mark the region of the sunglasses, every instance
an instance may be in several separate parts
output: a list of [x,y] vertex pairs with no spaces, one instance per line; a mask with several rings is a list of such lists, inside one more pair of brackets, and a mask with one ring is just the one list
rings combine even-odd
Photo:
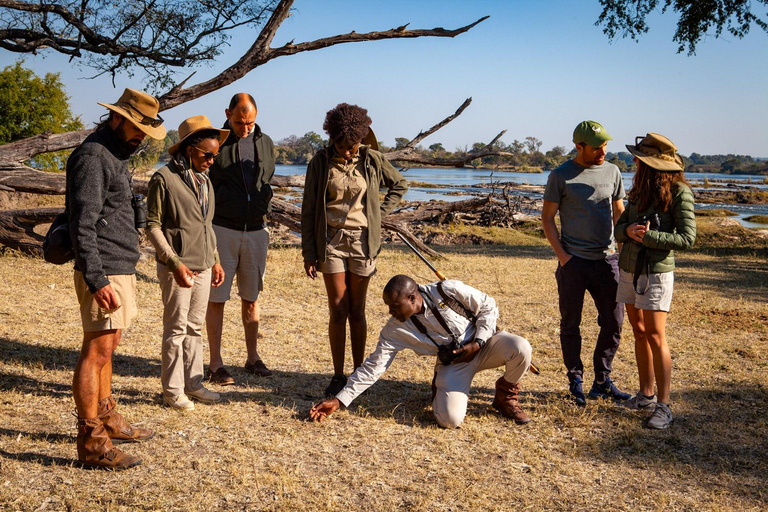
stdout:
[[207,151],[204,150],[196,146],[190,146],[197,150],[201,152],[203,157],[207,160],[213,160],[220,154],[218,153],[214,153]]
[[158,115],[157,118],[154,118],[147,116],[134,107],[130,103],[120,104],[120,106],[125,106],[129,108],[143,117],[139,122],[144,125],[150,126],[156,128],[162,125],[164,121],[163,118]]

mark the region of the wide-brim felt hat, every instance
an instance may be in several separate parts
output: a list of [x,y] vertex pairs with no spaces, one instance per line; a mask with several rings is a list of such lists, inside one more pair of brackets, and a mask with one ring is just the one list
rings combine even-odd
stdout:
[[184,141],[198,133],[204,131],[212,131],[218,133],[218,140],[220,145],[224,144],[231,130],[214,128],[205,114],[188,118],[181,123],[178,129],[180,140],[168,149],[169,154],[174,155],[178,150]]
[[362,139],[362,144],[368,145],[372,149],[378,151],[379,149],[379,145],[375,134],[369,126],[369,130],[366,136]]
[[646,136],[638,136],[635,140],[635,145],[626,145],[627,150],[641,161],[653,168],[660,171],[672,171],[670,172],[684,171],[685,165],[681,156],[677,154],[677,147],[665,136],[655,133],[647,133]]
[[159,111],[159,101],[151,95],[134,89],[126,88],[121,96],[115,104],[111,104],[96,102],[114,112],[118,113],[147,135],[154,139],[161,140],[165,138],[166,134],[166,129],[163,125],[163,119],[158,115]]

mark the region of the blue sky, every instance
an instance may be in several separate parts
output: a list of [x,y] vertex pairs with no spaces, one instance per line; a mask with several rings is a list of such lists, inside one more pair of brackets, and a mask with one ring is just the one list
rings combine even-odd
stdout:
[[[674,12],[650,17],[651,31],[637,42],[623,38],[610,43],[594,23],[601,11],[598,0],[504,1],[386,1],[296,0],[294,14],[280,27],[273,47],[291,40],[300,42],[351,31],[363,32],[387,29],[409,23],[411,28],[460,27],[488,14],[490,18],[458,38],[424,38],[347,44],[273,60],[226,88],[163,113],[169,128],[175,128],[186,117],[205,113],[216,126],[224,120],[223,111],[233,93],[245,91],[254,95],[259,105],[258,123],[274,140],[311,131],[321,133],[325,112],[340,102],[356,103],[368,109],[378,138],[391,145],[396,137],[410,138],[452,113],[469,96],[474,102],[460,117],[422,143],[426,146],[440,141],[449,150],[476,142],[487,142],[503,129],[508,130],[502,140],[508,143],[531,135],[541,140],[545,151],[558,144],[570,149],[572,128],[583,119],[598,119],[614,137],[608,150],[619,151],[649,130],[665,134],[677,144],[682,155],[732,153],[768,157],[768,36],[756,26],[745,39],[709,37],[699,44],[696,56],[679,55],[672,40],[676,19]],[[96,101],[114,102],[126,86],[142,88],[141,77],[118,77],[115,90],[109,78],[84,79],[94,74],[91,69],[74,66],[61,57],[43,53],[40,57],[26,56],[25,65],[39,73],[60,72],[74,111],[90,126],[103,113]],[[214,66],[197,68],[192,83],[211,77],[235,62],[252,43],[257,33],[242,31]],[[14,63],[19,56],[0,49],[0,67]]]

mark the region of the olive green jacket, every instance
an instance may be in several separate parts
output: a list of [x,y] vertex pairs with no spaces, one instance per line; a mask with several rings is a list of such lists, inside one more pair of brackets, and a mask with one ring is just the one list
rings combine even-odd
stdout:
[[205,219],[195,194],[184,181],[181,175],[184,170],[180,162],[172,160],[169,164],[157,171],[150,180],[148,192],[147,228],[160,227],[166,240],[175,254],[166,261],[161,261],[158,251],[157,260],[174,270],[183,262],[191,271],[201,271],[209,269],[218,262],[217,241],[211,224],[216,206],[212,184],[208,179],[209,206]]
[[651,215],[656,212],[660,214],[660,228],[648,230],[643,239],[642,244],[646,249],[646,261],[649,265],[650,273],[663,273],[673,271],[675,267],[674,250],[682,250],[690,248],[696,240],[696,225],[694,213],[694,197],[689,187],[679,182],[673,192],[674,196],[669,211],[665,212],[658,212],[653,206],[644,212],[639,212],[635,204],[630,202],[618,220],[614,232],[617,242],[624,244],[620,253],[619,264],[620,268],[629,273],[634,273],[637,257],[642,246],[627,235],[627,227],[635,223],[641,215]]
[[[400,172],[379,152],[371,149],[366,145],[361,145],[359,151],[360,157],[364,162],[366,187],[365,208],[368,227],[368,253],[371,259],[379,254],[381,247],[381,218],[391,212],[398,204],[407,190],[407,182]],[[309,163],[306,176],[302,205],[301,223],[302,235],[302,254],[305,262],[325,262],[325,255],[327,228],[326,213],[326,197],[329,172],[329,149],[325,148],[317,153]],[[388,189],[382,202],[379,196],[381,186]]]

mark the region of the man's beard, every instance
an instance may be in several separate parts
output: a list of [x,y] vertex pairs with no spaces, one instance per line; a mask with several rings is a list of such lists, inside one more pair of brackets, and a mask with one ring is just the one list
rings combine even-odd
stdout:
[[133,154],[138,148],[142,141],[139,139],[134,139],[128,140],[128,136],[124,127],[124,123],[126,123],[126,119],[122,119],[115,130],[117,137],[117,143],[122,154],[129,156]]

